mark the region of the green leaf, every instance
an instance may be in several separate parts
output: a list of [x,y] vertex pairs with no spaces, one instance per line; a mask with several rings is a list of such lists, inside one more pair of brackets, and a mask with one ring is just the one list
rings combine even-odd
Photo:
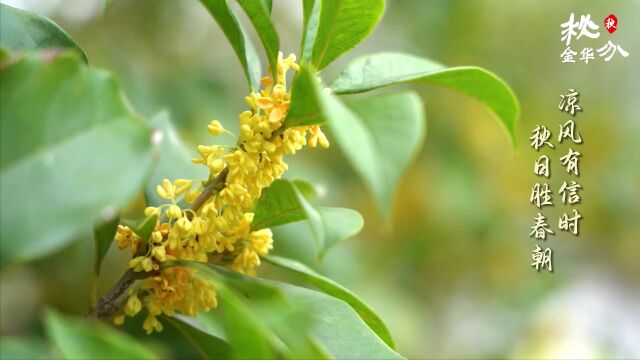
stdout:
[[178,261],[176,265],[189,266],[198,270],[200,276],[204,276],[214,282],[220,299],[220,308],[197,316],[204,324],[220,322],[227,338],[232,347],[232,352],[236,358],[280,358],[276,353],[292,359],[303,358],[320,358],[320,354],[309,341],[304,330],[308,327],[307,309],[301,309],[288,302],[280,290],[266,283],[256,283],[250,278],[217,266],[185,261]]
[[410,92],[399,93],[379,95],[357,100],[349,103],[350,110],[342,109],[336,104],[329,109],[332,132],[335,140],[342,149],[352,165],[361,176],[374,194],[385,216],[390,211],[392,198],[403,174],[419,150],[424,140],[426,125],[422,102],[417,94]]
[[401,53],[382,53],[358,58],[348,65],[333,82],[330,86],[334,94],[344,94],[359,93],[399,83],[416,82],[435,84],[451,88],[477,99],[486,105],[495,113],[506,128],[514,145],[516,144],[515,129],[516,123],[519,113],[519,106],[516,97],[508,85],[493,73],[478,67],[469,66],[448,68],[440,64],[424,59]]
[[23,360],[42,360],[53,358],[50,347],[42,339],[9,337],[4,336],[0,338],[0,359]]
[[261,71],[261,67],[259,59],[255,49],[233,13],[229,7],[227,0],[200,0],[214,18],[223,31],[235,52],[241,64],[247,78],[249,86],[252,90],[259,89],[260,85]]
[[254,0],[237,0],[239,4],[244,10],[255,29],[263,45],[271,68],[274,81],[277,81],[277,59],[280,46],[279,43],[279,38],[270,16],[271,4],[267,4],[262,0],[258,1]]
[[301,276],[308,282],[312,284],[325,293],[339,299],[343,300],[353,308],[367,325],[391,348],[395,348],[394,342],[388,329],[380,317],[362,300],[353,293],[341,285],[330,279],[319,274],[310,268],[303,264],[294,260],[275,256],[268,256],[263,259],[270,263],[293,272]]
[[282,283],[270,282],[279,287],[293,303],[313,309],[311,314],[315,324],[311,331],[311,335],[332,358],[341,359],[402,359],[404,358],[394,351],[369,328],[352,308],[348,304],[341,300],[325,294],[304,288]]
[[94,274],[99,276],[100,272],[101,264],[109,249],[113,241],[120,220],[120,216],[114,216],[113,219],[104,222],[94,227],[94,245],[95,249],[94,268]]
[[29,259],[46,254],[62,246],[103,218],[109,218],[137,194],[143,183],[150,165],[150,128],[132,112],[113,77],[106,72],[88,68],[73,54],[67,53],[45,62],[38,56],[28,56],[0,70],[2,81],[0,85],[0,143],[1,215],[0,264],[10,261]]
[[364,225],[364,221],[360,213],[354,210],[348,208],[330,207],[318,207],[324,230],[324,239],[322,242],[323,246],[319,252],[319,259],[321,260],[331,248],[340,242],[354,236],[360,232]]
[[291,104],[285,122],[285,126],[288,127],[311,125],[322,123],[324,120],[322,116],[322,100],[324,95],[321,85],[315,77],[315,70],[310,66],[302,66],[292,85],[291,96]]
[[310,62],[318,26],[318,21],[320,10],[319,11],[320,4],[320,0],[303,0],[303,31],[300,48],[300,63],[308,63]]
[[172,326],[190,342],[198,351],[202,355],[203,359],[228,359],[231,351],[229,344],[225,341],[221,339],[196,328],[193,326],[182,321],[181,320],[164,316],[162,320]]
[[0,47],[10,52],[16,52],[28,50],[54,48],[66,48],[73,49],[79,52],[86,63],[88,61],[85,53],[73,39],[63,30],[51,20],[33,13],[2,4],[0,4]]
[[270,187],[264,190],[261,197],[256,203],[254,210],[255,215],[252,225],[253,230],[277,226],[297,221],[308,220],[312,233],[318,249],[318,255],[321,259],[330,248],[340,241],[353,236],[361,230],[364,222],[361,215],[356,211],[351,209],[322,207],[316,208],[310,205],[295,184],[287,180],[280,179],[275,181]]
[[[268,302],[266,309],[273,308],[273,304],[285,306],[288,302],[290,308],[304,309],[313,321],[310,328],[305,327],[304,322],[296,325],[297,332],[303,334],[307,333],[316,343],[317,349],[311,351],[316,353],[321,349],[332,358],[341,359],[401,359],[402,357],[394,351],[371,330],[348,304],[341,300],[319,292],[278,282],[245,276],[215,266],[196,263],[189,263],[194,267],[213,278],[223,282],[224,286],[231,290],[245,294],[241,299],[248,308],[253,311],[260,308],[264,301],[271,299],[276,302]],[[267,311],[258,311],[253,314],[260,314],[259,320],[264,320],[265,329],[274,329],[273,319],[263,318],[275,316]],[[296,322],[301,314],[293,312],[280,323],[282,327]],[[282,329],[275,332],[282,338]],[[222,300],[226,301],[225,294],[220,294]],[[245,328],[245,332],[251,329]],[[279,315],[279,311],[274,315]]]
[[149,177],[145,189],[145,196],[147,203],[151,206],[158,206],[166,203],[166,200],[158,196],[156,192],[157,185],[161,184],[163,179],[168,179],[171,181],[182,178],[187,179],[200,179],[205,180],[209,174],[205,167],[193,164],[191,160],[194,156],[190,146],[182,139],[173,125],[167,112],[162,112],[152,117],[149,123],[154,129],[154,136],[163,139],[158,147],[157,160]]
[[147,241],[150,237],[157,224],[158,219],[158,215],[150,215],[145,218],[135,230],[136,234],[144,241]]
[[68,317],[49,309],[45,316],[45,329],[50,340],[54,343],[65,359],[92,359],[96,358],[111,359],[158,359],[156,355],[142,344],[125,334],[110,328],[100,323],[91,324],[84,320]]
[[[320,4],[311,6],[306,0],[303,4],[306,25],[303,49],[312,48],[310,62],[316,67],[321,70],[342,54],[352,49],[372,32],[381,18],[384,11],[384,0],[315,0]],[[317,18],[317,30],[313,33],[316,16]],[[313,42],[313,45],[308,45],[307,42]]]

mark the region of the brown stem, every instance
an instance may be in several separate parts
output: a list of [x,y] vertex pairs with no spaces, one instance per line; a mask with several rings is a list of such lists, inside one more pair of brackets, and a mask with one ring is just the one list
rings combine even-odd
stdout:
[[[86,318],[91,320],[111,318],[120,312],[128,297],[123,296],[126,291],[135,281],[157,275],[160,271],[144,272],[134,272],[133,269],[128,269],[113,287],[97,301],[96,307],[87,314]],[[214,191],[219,191],[224,187],[229,168],[225,167],[218,175],[209,182],[191,205],[190,209],[197,212],[212,195]],[[141,246],[137,253],[133,256],[139,256],[147,252],[147,246]]]
[[229,169],[228,167],[225,167],[214,179],[210,180],[203,190],[194,201],[190,206],[190,209],[194,211],[198,211],[203,205],[212,195],[214,190],[221,190],[224,186]]
[[137,280],[143,279],[157,274],[159,271],[145,272],[134,272],[133,269],[128,269],[115,285],[104,295],[98,300],[96,308],[85,317],[92,320],[97,319],[105,319],[110,318],[117,314],[124,305],[127,298],[123,296],[127,289]]

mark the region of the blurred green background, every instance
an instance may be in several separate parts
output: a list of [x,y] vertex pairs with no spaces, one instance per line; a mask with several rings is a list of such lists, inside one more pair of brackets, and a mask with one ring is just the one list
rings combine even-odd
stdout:
[[[364,231],[331,251],[320,265],[314,260],[313,242],[304,222],[275,229],[275,253],[298,258],[352,289],[374,307],[391,328],[400,353],[411,358],[561,357],[640,358],[640,160],[638,98],[640,91],[640,2],[578,1],[389,1],[382,23],[369,38],[322,73],[327,83],[356,55],[382,51],[403,51],[451,65],[481,65],[509,82],[521,101],[518,148],[514,153],[507,135],[497,119],[478,102],[459,94],[434,87],[412,86],[424,97],[429,132],[424,147],[400,184],[390,221],[385,220],[338,149],[306,151],[289,160],[288,178],[303,177],[316,185],[322,195],[318,202],[324,205],[353,207],[365,217]],[[209,142],[205,125],[217,118],[228,128],[237,129],[237,116],[245,107],[243,99],[247,91],[242,70],[224,36],[200,3],[189,0],[114,0],[104,12],[99,0],[2,0],[7,4],[30,10],[55,19],[85,50],[92,66],[108,69],[117,76],[134,108],[146,118],[167,109],[184,137],[194,144]],[[582,111],[575,120],[585,144],[572,147],[584,154],[580,166],[583,203],[577,206],[583,217],[579,238],[557,230],[557,217],[569,209],[555,196],[556,207],[542,209],[556,234],[541,245],[554,249],[554,274],[538,273],[530,266],[535,240],[527,237],[538,209],[528,202],[532,185],[541,180],[533,174],[533,161],[540,155],[527,145],[531,130],[538,124],[547,126],[554,134],[569,117],[557,109],[561,95],[570,87],[580,91]],[[2,271],[0,333],[7,334],[40,332],[38,315],[46,303],[71,313],[86,313],[93,251],[89,234],[51,257]],[[606,63],[599,59],[591,63],[561,64],[559,54],[565,48],[560,41],[560,26],[571,14],[589,14],[600,27],[601,38],[575,40],[574,50],[587,46],[599,48],[610,39],[631,53],[628,58],[617,57]],[[301,32],[301,1],[274,0],[274,16],[285,54],[298,50]],[[570,178],[556,160],[567,152],[570,144],[554,142],[557,149],[544,151],[552,160],[551,186],[555,189]],[[106,259],[101,287],[105,289],[122,273],[127,259],[113,249]],[[618,31],[611,35],[602,29],[602,20],[612,12],[620,21]],[[263,271],[278,276],[274,269],[264,266]],[[141,202],[130,211],[140,211]]]

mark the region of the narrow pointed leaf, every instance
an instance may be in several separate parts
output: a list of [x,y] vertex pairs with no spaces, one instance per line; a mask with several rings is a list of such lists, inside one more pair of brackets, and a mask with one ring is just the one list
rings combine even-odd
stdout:
[[[330,358],[343,359],[403,359],[381,339],[373,332],[354,310],[345,302],[337,298],[312,290],[279,282],[249,277],[214,266],[197,263],[180,262],[186,264],[190,264],[199,270],[203,275],[208,274],[224,284],[225,288],[233,289],[234,294],[238,292],[243,293],[242,303],[249,306],[244,309],[251,310],[255,314],[259,313],[264,320],[265,329],[269,329],[282,338],[283,330],[279,327],[294,324],[298,334],[307,334]],[[279,307],[288,303],[290,308],[305,309],[305,314],[312,320],[310,329],[304,321],[298,322],[301,314],[280,309],[291,316],[286,322],[277,325],[268,313],[258,311],[265,301],[273,306]],[[316,351],[311,350],[314,358],[320,357]]]
[[369,327],[391,348],[395,348],[394,342],[388,329],[380,317],[374,312],[375,311],[356,295],[341,285],[334,281],[317,273],[312,269],[301,263],[294,260],[270,255],[265,258],[267,262],[295,273],[325,293],[344,301],[352,307]]
[[432,61],[401,53],[381,53],[358,58],[348,65],[333,82],[330,86],[334,94],[344,94],[359,93],[399,83],[415,82],[439,85],[454,89],[479,100],[492,110],[506,128],[513,143],[515,146],[515,127],[519,112],[519,105],[513,92],[505,82],[494,74],[484,69],[472,66],[452,67],[447,67]]
[[94,270],[95,275],[99,275],[102,262],[108,251],[113,241],[120,219],[119,215],[112,218],[114,219],[106,221],[98,226],[94,227],[94,245],[95,249]]
[[260,87],[261,67],[259,59],[254,46],[239,23],[235,15],[230,8],[227,0],[200,0],[214,18],[224,33],[231,45],[239,60],[247,78],[249,86],[253,91]]
[[0,47],[10,52],[16,52],[28,50],[54,48],[69,49],[73,49],[79,53],[85,62],[87,62],[87,58],[85,53],[75,41],[62,29],[59,26],[49,19],[30,12],[21,10],[4,4],[0,4]]
[[269,4],[267,4],[262,0],[258,1],[254,0],[237,0],[240,5],[243,9],[252,23],[261,41],[267,56],[272,72],[273,78],[277,80],[277,62],[278,52],[280,48],[278,35],[270,17],[271,5],[269,0]]

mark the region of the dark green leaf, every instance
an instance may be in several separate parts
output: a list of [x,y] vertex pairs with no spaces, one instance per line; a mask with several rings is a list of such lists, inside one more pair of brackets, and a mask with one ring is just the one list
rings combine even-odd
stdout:
[[[306,27],[305,32],[305,42],[313,42],[310,62],[320,71],[342,54],[352,49],[372,32],[381,18],[384,11],[384,0],[316,0],[320,5],[311,7],[312,13],[307,17],[310,4],[303,3],[304,7]],[[313,34],[316,15],[317,19],[317,31]],[[311,45],[303,44],[303,49],[308,49]],[[319,15],[314,14],[314,12],[319,11]]]
[[261,68],[260,62],[255,49],[233,13],[229,7],[227,0],[200,0],[203,5],[207,8],[223,31],[235,52],[247,77],[249,87],[253,90],[260,88]]
[[146,217],[135,230],[136,234],[144,241],[149,239],[156,226],[158,220],[158,216],[154,215],[149,215],[151,216]]
[[208,173],[206,168],[192,163],[191,159],[194,157],[190,147],[183,141],[170,120],[168,113],[162,112],[153,117],[149,123],[154,129],[154,135],[161,134],[162,141],[159,146],[157,160],[151,174],[145,187],[145,195],[147,202],[150,206],[158,206],[166,203],[166,200],[159,197],[156,192],[157,185],[161,184],[163,179],[168,179],[171,181],[182,178],[187,179],[199,179],[206,180]]
[[147,174],[150,164],[150,129],[128,106],[114,78],[106,72],[87,68],[74,54],[66,53],[46,62],[38,56],[27,56],[1,70],[2,81],[0,85],[0,132],[1,224],[0,263],[31,258],[48,253],[65,244],[100,220],[109,218],[137,194]]
[[203,359],[228,359],[231,353],[231,349],[228,343],[221,339],[196,328],[193,326],[178,319],[167,317],[163,317],[163,322],[165,322],[179,331],[198,351],[202,356]]
[[114,216],[113,219],[104,222],[94,228],[94,245],[95,249],[94,272],[97,275],[101,274],[100,273],[101,264],[109,249],[113,241],[120,220],[120,216]]
[[353,293],[341,285],[330,279],[319,274],[310,268],[303,264],[294,260],[275,256],[267,256],[265,260],[272,264],[291,271],[301,276],[308,282],[312,284],[327,294],[342,300],[349,304],[358,314],[367,325],[388,345],[392,348],[396,348],[390,333],[383,321],[368,305]]
[[48,336],[55,345],[65,359],[158,359],[156,355],[142,344],[124,334],[99,323],[92,324],[82,319],[78,319],[62,315],[50,309],[45,315],[45,328]]
[[277,80],[277,59],[280,45],[279,44],[279,38],[275,28],[271,20],[270,13],[271,6],[263,2],[264,0],[259,1],[253,0],[237,0],[240,5],[244,10],[255,29],[263,45],[271,68],[274,81]]
[[355,60],[344,69],[331,85],[332,91],[337,94],[359,93],[399,83],[414,82],[420,82],[434,84],[452,88],[477,99],[486,105],[495,113],[506,128],[515,146],[515,127],[519,112],[518,102],[510,87],[501,79],[491,72],[478,67],[469,66],[448,68],[432,61],[400,53],[382,53],[362,57]]
[[322,101],[323,91],[321,85],[315,76],[315,70],[309,66],[302,66],[293,83],[291,93],[291,104],[285,122],[285,126],[288,127],[317,124],[323,122],[322,113]]
[[333,246],[340,241],[355,235],[360,231],[363,225],[363,219],[357,211],[344,208],[331,208],[325,207],[315,208],[309,204],[296,186],[288,180],[276,180],[270,187],[264,190],[262,196],[257,202],[254,209],[255,216],[252,225],[253,230],[277,226],[297,221],[308,220],[314,238],[318,249],[320,259]]
[[52,21],[46,18],[33,13],[2,4],[0,4],[0,47],[10,52],[16,52],[35,49],[58,48],[66,48],[73,49],[79,52],[86,63],[87,59],[85,52],[71,38],[68,34]]

